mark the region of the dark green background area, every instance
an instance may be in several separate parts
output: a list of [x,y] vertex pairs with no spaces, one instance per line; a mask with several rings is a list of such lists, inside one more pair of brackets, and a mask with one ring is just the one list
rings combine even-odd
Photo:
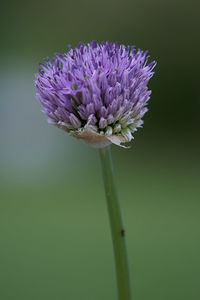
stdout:
[[112,247],[102,181],[98,152],[85,144],[70,137],[64,132],[48,124],[39,104],[35,99],[34,76],[42,57],[52,56],[54,52],[65,52],[68,44],[76,46],[79,41],[88,42],[94,39],[116,41],[149,50],[152,58],[157,60],[156,73],[149,86],[153,91],[149,106],[149,110],[144,119],[144,127],[136,133],[131,149],[125,150],[112,146],[117,183],[126,231],[133,295],[133,300],[200,300],[200,200],[199,174],[200,166],[199,152],[200,106],[199,70],[200,66],[200,41],[199,37],[200,25],[199,14],[200,6],[198,1],[149,1],[145,0],[129,1],[39,1],[35,1],[5,1],[1,3],[0,82],[0,180],[0,300],[103,300],[113,300],[117,298]]

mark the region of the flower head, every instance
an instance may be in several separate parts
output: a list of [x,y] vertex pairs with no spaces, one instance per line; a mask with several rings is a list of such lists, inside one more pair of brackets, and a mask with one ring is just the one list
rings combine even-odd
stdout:
[[37,97],[43,107],[43,112],[49,117],[48,122],[53,124],[66,131],[77,138],[82,139],[94,146],[99,147],[104,147],[111,143],[119,145],[122,143],[131,141],[133,134],[143,123],[142,118],[147,110],[146,106],[151,93],[147,86],[149,80],[154,74],[152,70],[156,65],[155,61],[148,64],[148,51],[144,52],[140,50],[136,51],[135,47],[120,45],[116,43],[106,42],[99,44],[95,41],[85,45],[80,42],[78,48],[73,49],[70,47],[69,52],[65,54],[55,54],[53,60],[46,59],[44,64],[40,64],[39,72],[36,76],[35,84],[37,91]]

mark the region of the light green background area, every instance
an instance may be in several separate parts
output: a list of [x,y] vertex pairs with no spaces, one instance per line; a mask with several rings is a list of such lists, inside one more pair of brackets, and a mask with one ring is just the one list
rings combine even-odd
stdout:
[[112,146],[117,183],[125,226],[130,266],[133,300],[200,300],[200,190],[199,179],[200,169],[199,114],[200,108],[199,87],[200,51],[199,28],[199,4],[193,0],[189,2],[173,1],[83,1],[38,1],[14,1],[2,3],[0,63],[0,209],[0,300],[113,300],[117,298],[112,246],[98,152],[85,144],[70,137],[64,132],[47,124],[46,118],[41,112],[41,108],[35,99],[35,92],[33,82],[38,63],[44,57],[60,51],[65,51],[68,44],[77,45],[80,40],[88,42],[93,39],[117,41],[150,50],[150,54],[158,61],[155,78],[151,81],[150,86],[153,90],[149,111],[145,117],[144,129],[140,129],[136,134],[131,149],[125,150]]
[[[73,148],[79,145],[76,140],[68,157],[58,166],[53,160],[42,174],[36,173],[39,178],[33,180],[30,174],[27,178],[20,178],[17,183],[6,181],[1,189],[1,215],[0,222],[1,234],[0,238],[1,294],[1,299],[116,299],[116,291],[111,240],[101,177],[99,159],[97,151],[80,145],[81,154],[77,155]],[[200,295],[199,280],[199,270],[200,266],[199,253],[200,249],[199,234],[199,168],[197,153],[191,152],[193,148],[185,149],[187,155],[181,156],[180,149],[168,149],[166,143],[162,145],[155,141],[153,146],[149,143],[144,145],[141,137],[133,150],[114,150],[114,160],[116,167],[117,181],[126,231],[133,293],[136,299],[198,299]],[[71,167],[65,162],[73,159]],[[160,147],[158,157],[155,146]]]

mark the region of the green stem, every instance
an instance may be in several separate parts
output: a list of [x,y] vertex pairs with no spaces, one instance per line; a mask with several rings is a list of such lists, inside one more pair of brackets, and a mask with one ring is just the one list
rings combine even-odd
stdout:
[[114,251],[115,259],[115,263],[117,279],[118,293],[118,300],[130,300],[131,298],[129,278],[129,274],[127,256],[125,241],[125,231],[122,224],[121,214],[116,189],[114,178],[114,174],[113,169],[111,151],[109,146],[104,148],[100,149],[100,154],[102,166],[104,183],[105,190],[110,223]]

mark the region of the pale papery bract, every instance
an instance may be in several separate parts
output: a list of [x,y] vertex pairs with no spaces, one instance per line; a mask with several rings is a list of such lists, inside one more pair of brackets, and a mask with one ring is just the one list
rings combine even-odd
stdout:
[[39,72],[36,76],[35,84],[37,92],[36,96],[43,106],[43,112],[49,117],[48,122],[53,124],[66,131],[77,138],[82,139],[94,146],[99,148],[104,147],[112,143],[120,145],[133,139],[133,134],[143,123],[142,118],[148,109],[146,108],[151,92],[147,86],[150,78],[154,75],[153,69],[157,63],[154,61],[148,64],[148,51],[137,50],[132,46],[117,45],[119,43],[103,42],[98,44],[95,40],[86,45],[79,42],[78,48],[72,49],[70,46],[68,52],[64,54],[56,53],[52,61],[49,58],[45,60],[44,64],[40,64]]

